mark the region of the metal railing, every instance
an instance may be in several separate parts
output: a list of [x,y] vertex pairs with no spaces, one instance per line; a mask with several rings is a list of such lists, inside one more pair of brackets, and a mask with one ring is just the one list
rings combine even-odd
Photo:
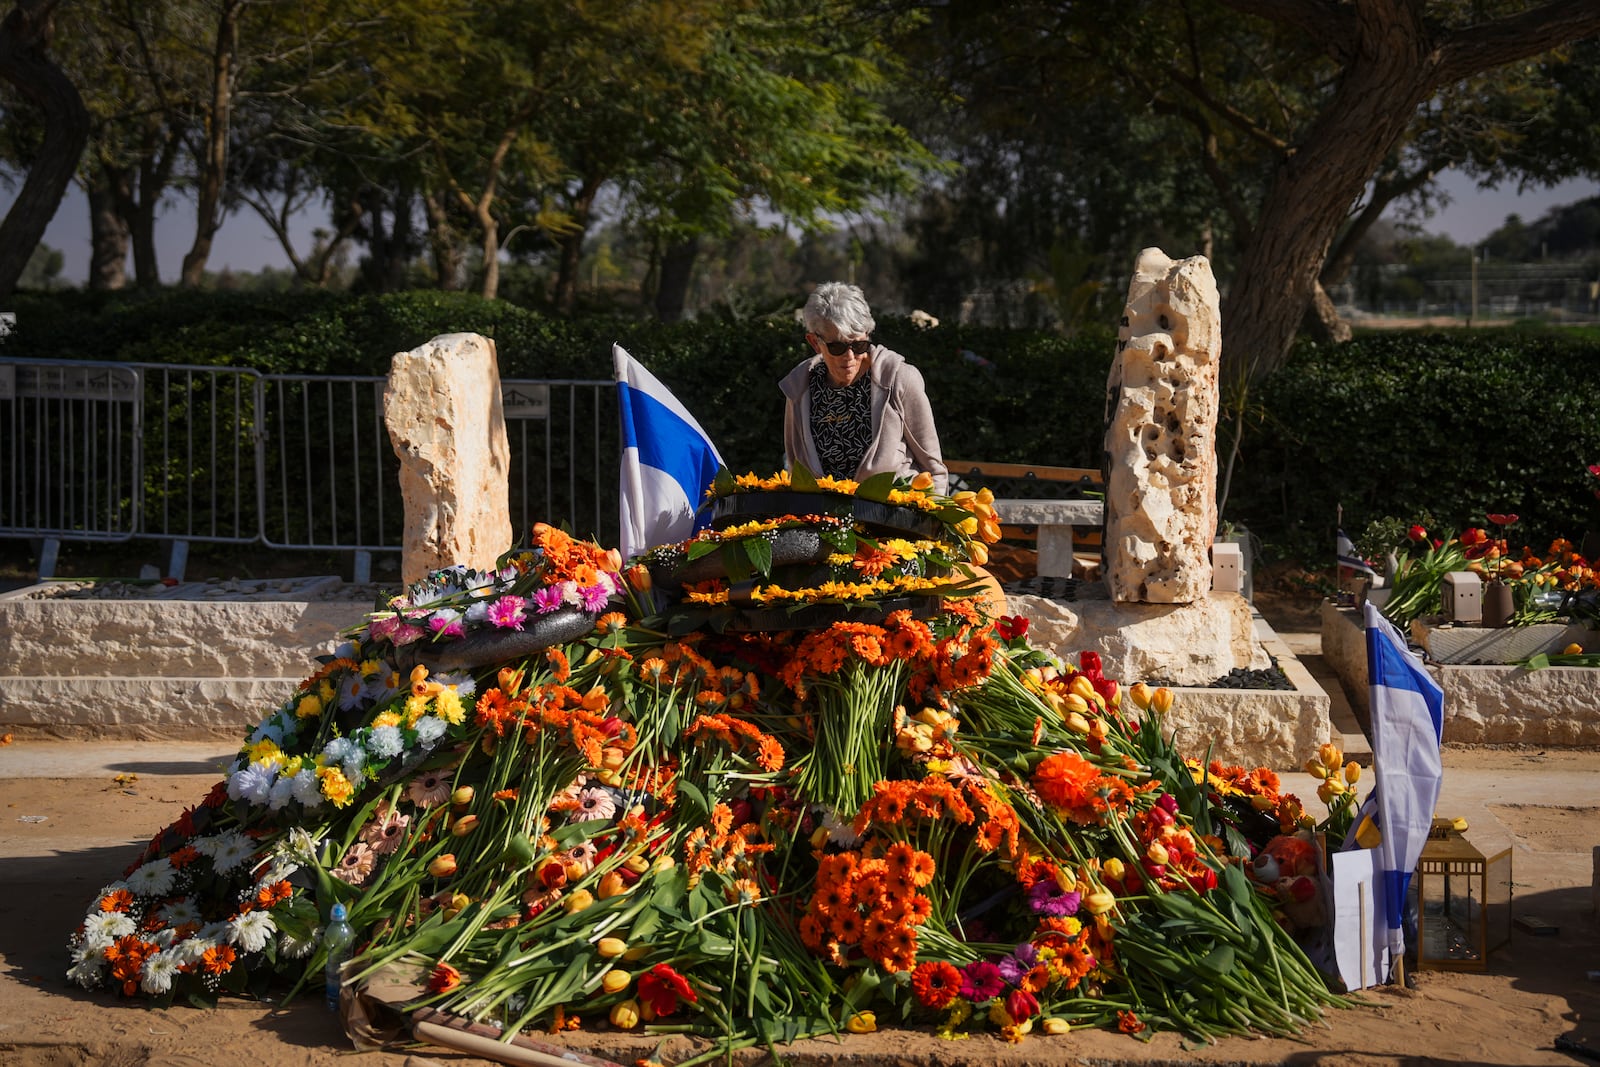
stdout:
[[[235,368],[0,359],[0,536],[112,542],[144,537],[177,542],[259,543],[271,548],[380,551],[400,549],[404,519],[397,460],[384,426],[381,377],[269,375]],[[541,519],[612,544],[618,537],[616,470],[620,451],[614,384],[603,380],[503,380],[501,384],[510,450],[510,508],[519,532]]]

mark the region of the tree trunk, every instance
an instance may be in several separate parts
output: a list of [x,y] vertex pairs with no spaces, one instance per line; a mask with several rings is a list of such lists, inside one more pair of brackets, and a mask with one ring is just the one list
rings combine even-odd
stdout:
[[444,291],[464,291],[468,282],[464,250],[459,233],[450,220],[448,206],[443,196],[431,190],[424,194],[423,201],[429,225],[427,237],[435,268],[437,288]]
[[239,17],[246,0],[223,0],[219,17],[212,64],[212,98],[205,119],[205,140],[200,157],[200,171],[197,183],[196,236],[182,263],[180,281],[183,286],[193,288],[201,284],[214,237],[221,224],[221,202],[225,186],[238,41]]
[[560,257],[555,289],[555,302],[557,309],[567,314],[574,310],[583,242],[587,234],[594,198],[601,184],[598,177],[586,177],[572,204],[574,229],[560,239]]
[[491,300],[497,299],[499,279],[499,261],[498,224],[491,211],[486,206],[478,212],[478,222],[482,230],[483,276],[480,294],[483,298]]
[[127,195],[127,187],[130,180],[128,169],[101,166],[92,173],[86,192],[89,206],[91,233],[91,256],[88,278],[89,288],[93,290],[119,290],[125,287],[127,279],[126,264],[129,246],[129,228],[118,208]]
[[692,268],[699,249],[699,237],[693,237],[668,245],[662,258],[659,286],[657,290],[655,303],[658,320],[665,323],[681,321],[685,307],[687,291],[692,275]]
[[1280,22],[1299,31],[1323,35],[1344,66],[1337,89],[1308,133],[1276,168],[1234,276],[1224,308],[1224,376],[1235,383],[1260,379],[1282,364],[1313,295],[1331,243],[1366,184],[1405,129],[1417,106],[1444,83],[1463,79],[1600,31],[1600,6],[1589,0],[1547,3],[1461,29],[1437,32],[1426,20],[1422,3],[1364,1],[1340,4],[1291,4],[1273,0],[1223,0],[1228,6]]
[[405,288],[406,272],[413,250],[415,231],[412,212],[414,192],[408,183],[402,183],[395,192],[393,208],[393,223],[387,245],[388,254],[381,277],[382,290],[386,292],[397,292]]
[[1302,328],[1317,342],[1327,344],[1342,344],[1350,341],[1353,335],[1350,325],[1339,313],[1332,299],[1320,282],[1314,283],[1312,297],[1307,310]]
[[16,200],[0,223],[0,301],[7,301],[56,210],[78,164],[89,135],[90,119],[78,91],[60,68],[45,55],[52,31],[51,16],[61,0],[19,0],[0,25],[0,77],[44,115],[44,139]]

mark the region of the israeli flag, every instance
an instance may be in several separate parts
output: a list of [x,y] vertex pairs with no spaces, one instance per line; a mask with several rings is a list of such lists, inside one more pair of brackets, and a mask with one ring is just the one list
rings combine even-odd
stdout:
[[662,384],[619,345],[613,345],[615,379],[618,385],[622,435],[620,514],[621,522],[620,550],[625,560],[655,546],[683,541],[709,522],[709,515],[696,519],[696,509],[722,464],[721,457],[698,422]]
[[1422,666],[1421,658],[1409,650],[1399,631],[1369,602],[1364,611],[1371,705],[1372,744],[1376,782],[1378,824],[1382,838],[1378,851],[1382,869],[1379,873],[1388,932],[1387,972],[1404,957],[1403,919],[1408,886],[1429,833],[1443,778],[1441,754],[1443,691]]

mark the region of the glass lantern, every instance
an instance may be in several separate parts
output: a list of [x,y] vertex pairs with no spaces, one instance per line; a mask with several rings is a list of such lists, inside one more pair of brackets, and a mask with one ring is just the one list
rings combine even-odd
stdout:
[[1448,826],[1435,827],[1423,848],[1415,876],[1418,907],[1417,934],[1417,965],[1419,969],[1487,971],[1489,952],[1509,943],[1512,920],[1512,864],[1510,848],[1488,857]]

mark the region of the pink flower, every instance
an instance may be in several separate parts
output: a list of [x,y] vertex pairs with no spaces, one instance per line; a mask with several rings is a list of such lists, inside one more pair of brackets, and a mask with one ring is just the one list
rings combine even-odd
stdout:
[[524,598],[513,595],[507,595],[499,599],[488,607],[488,619],[495,627],[514,629],[519,631],[523,629],[523,622],[526,616],[525,609],[526,602]]
[[368,628],[369,636],[373,639],[391,639],[401,625],[401,619],[397,614],[385,618],[371,620]]
[[602,582],[595,585],[580,589],[580,605],[586,612],[597,612],[604,609],[609,598],[609,591]]
[[425,636],[427,631],[420,627],[401,622],[392,638],[393,642],[396,646],[402,646],[416,641]]
[[546,586],[536,591],[533,595],[532,599],[535,611],[541,615],[550,613],[563,606],[562,592],[559,586]]
[[991,962],[980,960],[969,964],[962,971],[961,995],[974,1003],[981,1003],[989,1000],[998,995],[1004,988],[1003,978],[997,965]]

